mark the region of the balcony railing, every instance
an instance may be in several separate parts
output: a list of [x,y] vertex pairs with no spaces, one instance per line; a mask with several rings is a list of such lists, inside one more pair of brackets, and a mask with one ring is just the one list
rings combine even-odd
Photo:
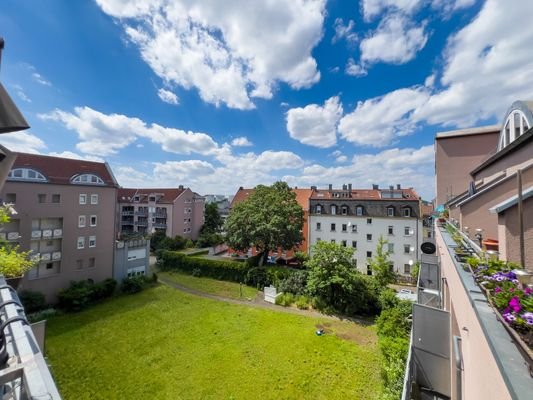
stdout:
[[165,223],[153,223],[153,227],[156,228],[166,228],[167,226],[167,224]]

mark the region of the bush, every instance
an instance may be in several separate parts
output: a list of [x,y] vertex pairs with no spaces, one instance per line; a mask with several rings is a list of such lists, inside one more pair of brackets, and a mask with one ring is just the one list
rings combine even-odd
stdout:
[[130,294],[138,293],[144,289],[147,283],[147,279],[144,275],[132,276],[134,277],[125,278],[122,282],[121,290],[123,293]]
[[47,308],[31,314],[27,314],[27,318],[30,323],[34,323],[48,318],[58,314],[57,310],[53,308]]
[[246,275],[245,281],[244,281],[247,285],[255,287],[262,290],[266,286],[270,286],[271,282],[268,277],[267,268],[263,267],[256,267],[249,269]]
[[307,310],[309,307],[309,299],[305,296],[298,296],[296,303],[297,308],[300,309]]
[[114,279],[108,279],[96,284],[89,280],[75,282],[71,280],[70,287],[63,289],[58,293],[58,306],[66,311],[79,311],[100,300],[112,296],[116,287],[117,283]]
[[185,243],[185,248],[191,248],[195,247],[194,243],[193,241],[189,239],[189,241],[188,239]]
[[233,261],[222,261],[212,260],[196,257],[190,257],[180,253],[168,251],[159,252],[160,261],[158,264],[159,268],[164,271],[179,270],[192,274],[193,270],[199,269],[202,276],[210,277],[216,279],[237,282],[245,282],[248,268],[246,264]]
[[278,291],[292,293],[298,295],[302,295],[306,293],[308,272],[306,271],[296,271],[290,275],[279,283]]
[[283,293],[277,297],[276,300],[276,304],[279,305],[283,305],[281,306],[287,307],[291,305],[295,302],[295,297],[293,294],[289,293]]
[[379,302],[381,310],[386,310],[397,306],[400,301],[400,299],[396,296],[396,292],[394,290],[390,289],[386,289],[381,292],[381,293],[379,297]]
[[18,296],[21,302],[24,307],[26,314],[33,313],[44,309],[46,306],[45,296],[41,292],[26,290],[19,292]]
[[192,276],[196,277],[200,277],[201,275],[201,270],[198,268],[196,268],[192,270]]

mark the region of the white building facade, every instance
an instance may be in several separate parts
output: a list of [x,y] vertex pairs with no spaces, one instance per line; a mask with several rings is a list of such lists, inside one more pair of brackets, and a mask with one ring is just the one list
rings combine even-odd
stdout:
[[381,236],[387,241],[384,250],[389,252],[393,270],[400,275],[409,276],[412,269],[419,259],[423,233],[422,220],[420,212],[420,198],[413,189],[402,189],[399,185],[395,188],[379,189],[375,184],[372,190],[358,189],[352,189],[350,185],[344,185],[342,189],[333,189],[330,184],[329,190],[322,190],[314,189],[310,199],[309,234],[309,244],[313,245],[320,241],[334,242],[344,246],[354,248],[354,261],[361,273],[372,274],[368,260],[375,256],[378,243]]

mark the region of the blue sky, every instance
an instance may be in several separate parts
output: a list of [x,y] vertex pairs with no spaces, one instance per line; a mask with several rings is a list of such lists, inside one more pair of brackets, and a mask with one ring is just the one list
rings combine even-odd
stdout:
[[530,54],[533,32],[529,22],[533,9],[532,1],[418,0],[278,0],[264,1],[224,0],[101,0],[59,1],[3,0],[0,15],[0,35],[6,39],[0,78],[30,123],[30,131],[0,136],[0,142],[14,150],[108,161],[123,186],[188,186],[200,193],[232,194],[239,188],[282,179],[297,187],[351,184],[367,189],[371,184],[412,186],[428,200],[434,197],[433,140],[436,132],[465,127],[500,123],[505,111],[515,99],[530,99],[533,80],[533,58]]

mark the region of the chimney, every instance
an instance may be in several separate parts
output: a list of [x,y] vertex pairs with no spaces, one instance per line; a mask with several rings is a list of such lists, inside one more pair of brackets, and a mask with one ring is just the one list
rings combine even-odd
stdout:
[[345,191],[347,190],[347,185],[345,184],[343,184],[342,190]]
[[348,185],[348,191],[351,192],[352,190],[352,185],[350,182]]
[[317,187],[315,186],[311,186],[311,190],[312,190],[316,191],[317,189]]
[[372,187],[373,190],[378,190],[379,188],[378,184],[373,184]]
[[239,191],[244,189],[243,186],[240,186],[239,189]]
[[390,190],[394,190],[394,186],[392,185],[390,185],[389,188]]
[[397,184],[397,190],[401,190],[401,184]]
[[182,190],[184,189],[183,185],[179,185],[179,189]]
[[331,193],[332,189],[332,184],[329,184],[329,190]]

